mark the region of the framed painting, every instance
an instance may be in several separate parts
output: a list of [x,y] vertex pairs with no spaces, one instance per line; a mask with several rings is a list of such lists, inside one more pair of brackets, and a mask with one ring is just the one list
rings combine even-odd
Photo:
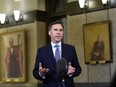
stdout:
[[110,38],[110,27],[109,29],[110,22],[108,21],[103,21],[99,22],[86,24],[84,24],[83,28],[84,28],[83,32],[84,30],[84,43],[85,63],[87,64],[91,64],[102,63],[111,62],[111,53]]
[[25,32],[21,30],[22,31],[9,32],[0,34],[0,58],[1,62],[0,60],[1,64],[0,62],[1,66],[1,81],[4,82],[24,82],[26,81],[26,77],[25,73],[26,75],[25,64],[26,66],[25,58],[26,54],[25,53]]

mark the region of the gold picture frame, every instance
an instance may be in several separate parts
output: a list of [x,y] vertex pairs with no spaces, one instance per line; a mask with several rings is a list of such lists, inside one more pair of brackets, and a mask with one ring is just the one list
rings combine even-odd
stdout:
[[26,80],[26,69],[25,71],[26,67],[25,69],[26,62],[25,59],[26,55],[25,50],[26,49],[25,46],[25,31],[21,30],[20,31],[16,31],[4,33],[0,34],[0,61],[1,67],[0,69],[1,73],[0,78],[1,76],[1,82],[25,82]]
[[85,59],[85,63],[88,64],[93,64],[102,63],[111,62],[111,54],[110,39],[110,30],[109,25],[110,27],[110,21],[103,21],[99,22],[93,23],[84,24],[83,28],[84,30],[83,29],[84,33],[84,43]]

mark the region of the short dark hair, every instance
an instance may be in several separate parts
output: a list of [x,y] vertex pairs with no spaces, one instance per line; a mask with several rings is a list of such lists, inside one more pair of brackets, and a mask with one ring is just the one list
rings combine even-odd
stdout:
[[63,23],[61,21],[57,20],[58,21],[54,21],[49,24],[48,29],[49,31],[51,29],[52,25],[59,24],[61,24],[64,30],[64,28]]

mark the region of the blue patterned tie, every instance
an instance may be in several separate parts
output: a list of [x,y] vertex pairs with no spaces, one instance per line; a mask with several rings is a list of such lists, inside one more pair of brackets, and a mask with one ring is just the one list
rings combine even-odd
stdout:
[[54,47],[56,47],[55,56],[56,61],[58,61],[60,59],[60,55],[59,48],[58,49],[59,45],[55,45]]

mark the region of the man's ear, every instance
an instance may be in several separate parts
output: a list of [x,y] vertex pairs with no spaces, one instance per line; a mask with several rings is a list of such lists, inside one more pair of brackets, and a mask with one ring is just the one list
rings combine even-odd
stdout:
[[50,35],[50,31],[48,31],[49,37]]

